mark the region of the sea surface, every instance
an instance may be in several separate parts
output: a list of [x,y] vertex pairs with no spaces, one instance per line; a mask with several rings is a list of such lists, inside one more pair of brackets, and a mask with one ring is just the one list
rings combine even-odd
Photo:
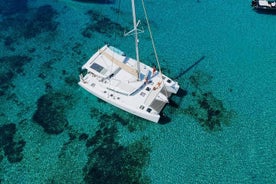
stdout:
[[[170,104],[162,111],[171,121],[164,123],[155,124],[134,116],[105,103],[78,86],[79,75],[81,67],[98,49],[107,43],[121,49],[130,57],[135,57],[134,42],[133,37],[124,37],[123,33],[132,29],[131,0],[93,0],[74,1],[70,0],[0,0],[0,165],[0,183],[7,184],[86,184],[126,184],[130,183],[165,184],[223,183],[260,184],[271,184],[276,182],[276,24],[276,14],[259,13],[251,9],[251,0],[220,1],[208,0],[176,0],[164,1],[144,0],[163,73],[178,81],[181,87],[181,95],[173,96]],[[141,20],[140,28],[145,31],[139,35],[140,59],[149,65],[154,65],[154,57],[141,1],[136,0],[137,19]]]

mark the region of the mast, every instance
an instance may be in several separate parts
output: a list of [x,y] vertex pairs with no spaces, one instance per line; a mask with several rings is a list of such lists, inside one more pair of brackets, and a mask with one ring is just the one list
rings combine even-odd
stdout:
[[133,24],[134,28],[133,28],[135,39],[135,48],[136,52],[137,68],[137,80],[140,80],[140,68],[139,53],[138,42],[139,42],[138,38],[138,34],[137,27],[138,26],[136,20],[135,2],[135,0],[131,0],[132,2],[132,6],[133,20]]

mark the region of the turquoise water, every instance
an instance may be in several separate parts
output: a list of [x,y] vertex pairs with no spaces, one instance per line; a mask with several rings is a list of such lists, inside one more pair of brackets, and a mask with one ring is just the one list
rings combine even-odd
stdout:
[[[0,60],[1,64],[0,79],[0,183],[151,183],[155,184],[186,183],[276,183],[276,107],[275,103],[276,89],[276,48],[275,15],[257,13],[251,9],[249,0],[226,2],[204,0],[176,1],[145,1],[161,65],[165,74],[177,80],[184,91],[183,97],[175,96],[172,99],[175,105],[166,106],[164,113],[172,120],[166,124],[154,124],[128,114],[97,99],[77,85],[80,68],[95,51],[105,43],[109,43],[121,49],[130,56],[135,56],[132,37],[122,37],[123,31],[131,29],[131,16],[130,3],[122,1],[118,12],[119,0],[114,4],[84,3],[68,0],[56,0],[40,1],[36,0],[22,1],[12,0],[8,2],[0,0]],[[151,65],[153,57],[144,19],[142,15],[142,6],[137,2],[137,16],[141,21],[146,33],[140,35],[140,54],[143,61]]]

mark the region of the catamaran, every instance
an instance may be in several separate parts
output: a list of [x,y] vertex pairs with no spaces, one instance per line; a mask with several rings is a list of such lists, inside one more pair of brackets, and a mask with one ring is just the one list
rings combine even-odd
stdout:
[[274,0],[252,0],[251,5],[255,10],[273,12],[271,11],[276,12],[276,1]]
[[123,51],[110,45],[105,45],[101,48],[82,66],[82,70],[78,84],[83,88],[92,94],[108,103],[113,105],[125,111],[133,114],[137,116],[156,123],[160,121],[160,114],[172,95],[177,93],[180,87],[178,83],[165,75],[161,71],[156,50],[154,44],[146,11],[143,0],[142,3],[151,39],[156,61],[158,67],[149,66],[140,61],[139,57],[138,34],[141,30],[138,28],[140,21],[136,19],[135,4],[135,0],[131,0],[133,23],[133,29],[124,35],[134,35],[134,39],[136,55],[135,59],[127,56]]

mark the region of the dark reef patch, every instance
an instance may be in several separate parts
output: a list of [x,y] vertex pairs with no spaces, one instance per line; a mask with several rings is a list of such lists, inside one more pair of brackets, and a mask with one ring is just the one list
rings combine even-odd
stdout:
[[85,133],[81,133],[79,136],[79,141],[84,141],[88,139],[89,135]]
[[68,124],[67,117],[66,119],[65,113],[71,105],[70,101],[72,99],[71,95],[63,93],[57,92],[50,92],[40,97],[37,102],[37,109],[34,115],[33,116],[33,120],[44,128],[44,131],[49,134],[58,134],[64,131]]
[[[129,119],[122,118],[117,114],[108,115],[101,112],[94,107],[91,111],[91,118],[96,119],[99,123],[99,128],[92,137],[88,137],[85,134],[78,138],[81,140],[86,140],[86,146],[88,150],[88,161],[83,170],[85,183],[109,184],[114,183],[150,183],[149,177],[145,175],[144,168],[148,165],[151,148],[150,143],[147,137],[143,137],[135,140],[130,144],[126,145],[121,145],[118,140],[119,131],[118,127],[124,127],[128,129],[130,134],[129,126],[131,123]],[[136,130],[136,127],[133,127],[132,131]]]
[[[96,108],[92,108],[91,111],[91,115],[90,113],[91,118],[96,119],[97,119],[98,122],[100,122],[101,126],[105,126],[103,125],[107,122],[115,122],[119,123],[123,126],[128,129],[129,132],[133,132],[138,130],[142,130],[146,128],[145,127],[149,125],[148,122],[128,113],[122,111],[122,114],[119,115],[118,113],[113,113],[110,115],[104,114],[101,112]],[[103,102],[100,98],[99,100],[100,100]]]
[[[0,151],[0,164],[4,158],[4,154],[2,148]],[[0,180],[1,181],[1,178]],[[0,182],[0,183],[1,183],[2,182]]]
[[3,68],[3,69],[8,70],[14,71],[14,73],[18,73],[22,74],[23,72],[23,66],[32,60],[33,59],[27,56],[21,55],[15,55],[13,56],[5,56],[0,58],[0,62]]
[[32,38],[44,32],[55,32],[57,28],[58,24],[54,19],[57,15],[58,14],[56,10],[52,8],[53,7],[49,5],[45,5],[40,7],[39,7],[32,17],[32,19],[27,22],[26,25],[26,26],[23,32],[23,36],[28,39],[28,38]]
[[194,104],[187,107],[184,111],[187,114],[191,116],[197,121],[204,127],[210,131],[221,130],[223,124],[225,125],[229,125],[230,121],[233,116],[233,112],[232,111],[228,111],[223,105],[222,101],[215,98],[213,94],[211,92],[207,92],[205,93],[195,93],[193,94],[195,98],[197,103]]
[[189,78],[189,82],[197,89],[199,89],[203,86],[209,84],[213,78],[212,76],[202,71],[198,71],[194,72]]
[[28,63],[33,59],[27,56],[13,55],[15,56],[5,56],[0,58],[0,62],[1,66],[0,71],[0,96],[2,96],[6,94],[8,90],[9,89],[13,87],[12,80],[17,74],[19,74],[24,75],[24,71],[23,66]]
[[[27,13],[18,14],[11,16],[5,16],[0,22],[0,31],[4,34],[0,35],[4,41],[6,48],[13,51],[14,49],[13,44],[19,40],[23,37],[27,39],[33,38],[34,37],[42,33],[51,33],[51,38],[50,36],[48,40],[55,38],[53,36],[58,26],[58,22],[55,21],[55,17],[56,18],[58,14],[56,10],[53,7],[49,5],[45,5],[34,9],[29,10]],[[5,38],[3,35],[7,35]]]
[[[52,76],[48,74],[52,72],[53,69],[54,71],[54,69],[53,65],[59,61],[59,58],[57,57],[51,57],[53,58],[49,58],[49,60],[48,60],[41,65],[40,70],[40,74],[39,72],[38,77],[46,81],[48,81],[44,79],[48,78],[51,78]],[[45,85],[48,87],[52,86],[51,85],[50,83]],[[49,48],[45,48],[45,50],[47,49]]]
[[12,36],[8,36],[4,38],[4,44],[6,48],[12,51],[15,51],[15,47],[14,49],[13,45],[15,42],[15,38],[11,37]]
[[148,138],[144,137],[126,146],[120,145],[117,140],[118,130],[115,122],[107,122],[101,122],[100,129],[96,131],[95,135],[87,140],[86,146],[91,150],[88,156],[88,161],[83,169],[84,175],[84,181],[89,184],[93,183],[97,184],[130,183],[150,183],[150,178],[144,175],[144,167],[148,164],[149,160],[149,154],[151,150]]
[[91,23],[87,25],[82,32],[82,35],[85,37],[90,38],[93,36],[94,32],[98,32],[99,33],[104,34],[109,37],[110,37],[114,34],[118,35],[119,36],[123,36],[122,31],[124,28],[119,24],[114,22],[110,19],[101,14],[98,13],[91,10],[90,10],[86,13],[89,17],[90,15]]
[[2,96],[6,94],[9,88],[13,87],[12,83],[11,82],[11,81],[14,76],[14,74],[10,71],[4,71],[6,72],[1,72],[0,75],[0,96]]
[[77,78],[74,76],[68,76],[66,77],[65,78],[65,83],[71,86],[77,86],[78,84],[78,78]]
[[203,90],[202,87],[207,84],[212,80],[212,76],[200,71],[196,71],[191,77],[190,75],[189,81],[194,89],[195,90],[190,93],[192,99],[192,103],[186,108],[184,109],[184,113],[194,118],[195,120],[199,122],[201,126],[202,126],[207,129],[205,130],[212,131],[221,130],[223,125],[229,125],[231,120],[235,114],[232,110],[227,110],[224,106],[222,101],[218,99],[210,92]]
[[[23,158],[23,154],[22,152],[24,147],[26,143],[23,139],[19,138],[16,135],[16,125],[12,123],[8,124],[7,124],[0,126],[0,161],[6,156],[9,162],[11,163],[15,163],[20,162]],[[3,154],[3,150],[4,152],[4,157]]]
[[6,15],[10,15],[18,13],[26,12],[28,9],[27,4],[27,0],[0,0],[0,14]]
[[82,49],[82,44],[80,43],[75,43],[73,47],[72,48],[73,53],[75,53],[77,55],[81,55]]

